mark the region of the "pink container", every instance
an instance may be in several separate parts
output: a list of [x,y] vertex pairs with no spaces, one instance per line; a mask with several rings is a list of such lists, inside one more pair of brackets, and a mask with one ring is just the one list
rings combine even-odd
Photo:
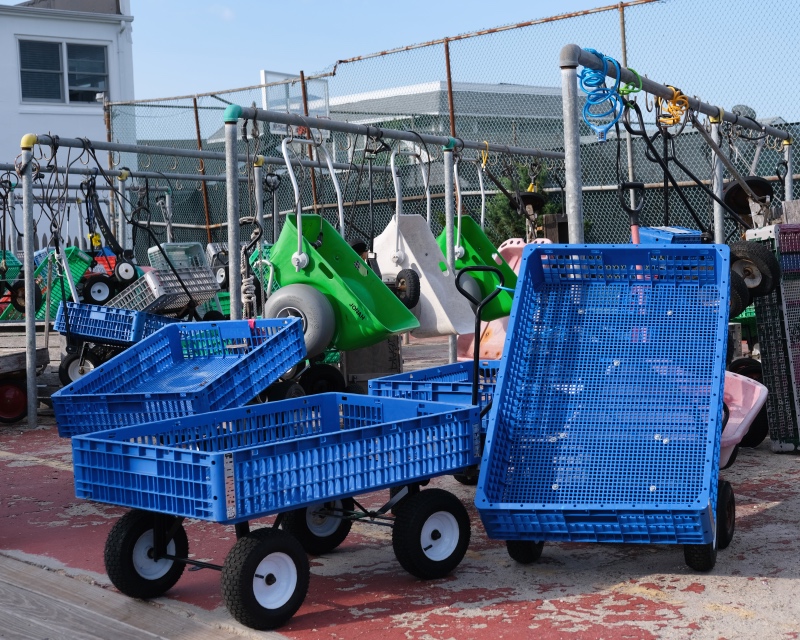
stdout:
[[[498,360],[502,357],[508,323],[508,316],[488,322],[481,322],[480,359]],[[502,243],[498,249],[499,253],[515,273],[518,273],[524,248],[527,244],[523,238],[511,238]],[[474,352],[474,333],[457,336],[457,361],[472,361]],[[534,240],[533,243],[540,244],[546,244],[551,242],[544,238]]]
[[722,434],[720,453],[720,468],[725,467],[736,445],[740,443],[763,406],[766,402],[768,391],[767,387],[752,379],[730,372],[725,372],[724,401],[729,410],[729,417]]

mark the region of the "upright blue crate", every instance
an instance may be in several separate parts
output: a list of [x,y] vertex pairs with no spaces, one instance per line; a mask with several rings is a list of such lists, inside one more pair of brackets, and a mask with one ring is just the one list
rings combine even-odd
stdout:
[[[473,363],[461,362],[372,379],[368,382],[369,395],[461,404],[472,404]],[[484,360],[479,363],[478,406],[482,409],[493,397],[500,361],[496,360]],[[482,432],[486,433],[487,417],[482,420]]]
[[146,313],[98,305],[68,302],[66,318],[64,312],[64,301],[59,306],[54,325],[54,330],[67,335],[67,320],[69,324],[69,333],[80,338],[100,344],[129,345],[153,333],[165,325],[177,322],[177,319]]
[[723,245],[605,246],[529,245],[525,248],[490,420],[475,501],[489,537],[511,540],[706,544],[714,537],[729,294],[729,249]]
[[639,227],[640,244],[698,244],[702,242],[702,235],[700,231],[681,227]]
[[447,404],[329,393],[76,436],[72,441],[76,493],[77,497],[128,507],[226,523],[237,522],[383,488],[402,485],[453,472],[476,462],[472,426],[479,420],[477,408]]
[[301,319],[277,319],[183,323],[169,324],[52,395],[59,435],[66,437],[129,425],[179,417],[244,405],[306,356]]

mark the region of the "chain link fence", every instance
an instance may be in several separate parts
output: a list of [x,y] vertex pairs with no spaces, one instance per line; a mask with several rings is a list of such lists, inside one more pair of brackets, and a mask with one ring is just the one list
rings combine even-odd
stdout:
[[[559,51],[569,42],[592,48],[623,62],[655,81],[681,88],[686,94],[797,134],[800,108],[786,87],[785,46],[800,29],[800,15],[789,0],[722,5],[706,0],[641,0],[584,12],[458,36],[355,59],[343,60],[303,80],[266,76],[270,82],[247,88],[179,98],[109,104],[113,141],[216,151],[224,150],[223,110],[231,104],[302,113],[394,129],[406,130],[557,151],[564,150]],[[344,197],[349,242],[368,241],[382,230],[395,210],[396,195],[389,167],[392,150],[414,154],[396,156],[405,213],[427,214],[421,167],[429,170],[434,234],[440,232],[444,210],[441,151],[428,145],[325,133],[322,141],[335,161],[352,164],[351,170],[336,171]],[[599,143],[590,128],[581,122],[581,151],[586,241],[600,243],[628,241],[628,220],[621,207],[617,185],[628,178],[628,145],[611,130],[607,142]],[[158,189],[171,189],[174,233],[178,241],[226,241],[225,182],[202,185],[165,179],[138,183],[131,191],[135,201],[157,212]],[[699,226],[672,188],[668,192],[670,217],[666,220],[662,170],[647,157],[643,140],[632,140],[633,179],[646,184],[641,224]],[[722,147],[740,172],[766,177],[774,186],[776,200],[795,199],[798,194],[785,194],[775,172],[783,155],[774,140],[747,134],[737,127],[723,127]],[[485,163],[489,171],[511,182],[534,182],[548,196],[553,212],[562,204],[563,164],[490,154]],[[335,225],[338,219],[335,190],[321,159],[316,169],[297,169],[301,207],[323,215]],[[482,193],[478,173],[479,152],[463,152],[458,160],[463,212],[479,219],[498,191],[490,181]],[[224,162],[114,154],[112,165],[164,172],[224,174]],[[669,151],[695,175],[708,182],[711,177],[711,151],[691,126],[686,126]],[[280,157],[285,128],[240,122],[239,153]],[[710,225],[713,201],[678,169],[674,171],[702,225]],[[274,196],[279,222],[295,210],[295,197],[283,162],[267,167],[282,178]],[[657,125],[651,95],[638,94],[648,132]],[[255,215],[252,185],[241,184],[241,215]],[[266,239],[273,238],[272,201],[270,194],[265,197]],[[290,144],[291,155],[309,157],[309,145]],[[755,28],[770,16],[770,31]],[[244,179],[248,174],[246,161],[239,168]]]

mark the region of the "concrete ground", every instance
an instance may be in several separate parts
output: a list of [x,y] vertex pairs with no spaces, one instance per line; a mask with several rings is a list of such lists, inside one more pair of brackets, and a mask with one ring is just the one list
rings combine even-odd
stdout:
[[[551,638],[797,638],[800,634],[800,599],[796,594],[800,569],[800,457],[770,453],[768,441],[753,450],[742,450],[735,464],[721,475],[733,484],[737,502],[736,534],[729,548],[719,553],[715,570],[701,575],[685,566],[681,547],[663,545],[546,544],[541,560],[524,567],[509,559],[503,542],[488,539],[473,504],[474,488],[461,485],[448,476],[433,480],[431,484],[456,493],[468,508],[472,521],[472,540],[465,559],[449,577],[424,583],[403,571],[393,555],[390,529],[357,522],[343,546],[326,556],[311,558],[311,583],[306,601],[291,621],[274,635],[255,632],[236,623],[221,604],[218,574],[213,570],[187,571],[167,596],[145,604],[133,614],[109,582],[103,568],[103,547],[108,531],[124,510],[74,498],[70,442],[59,438],[51,416],[43,415],[36,430],[22,425],[0,427],[0,559],[11,563],[20,583],[27,567],[32,579],[44,570],[68,593],[70,583],[80,592],[86,615],[121,616],[144,637],[205,638],[197,629],[215,629],[219,637],[354,638],[374,639]],[[192,520],[186,524],[191,553],[196,559],[221,563],[235,539],[233,528]],[[407,369],[445,362],[447,340],[426,340],[403,347]],[[23,633],[5,621],[22,615],[16,593],[0,588],[0,638],[45,637],[41,632]],[[137,624],[147,612],[196,626],[165,625],[163,631]],[[76,634],[56,626],[46,637],[111,637],[87,626]],[[365,504],[379,506],[386,496],[377,493],[364,498]],[[42,612],[23,612],[33,620]]]

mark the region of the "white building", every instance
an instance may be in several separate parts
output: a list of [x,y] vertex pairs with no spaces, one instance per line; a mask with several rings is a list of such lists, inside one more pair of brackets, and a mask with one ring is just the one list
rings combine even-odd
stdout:
[[[13,163],[20,151],[21,137],[27,133],[41,134],[45,133],[72,138],[107,139],[102,98],[113,101],[134,99],[134,92],[130,0],[32,0],[11,6],[0,6],[0,84],[0,164]],[[59,155],[59,165],[66,158],[64,149]]]

